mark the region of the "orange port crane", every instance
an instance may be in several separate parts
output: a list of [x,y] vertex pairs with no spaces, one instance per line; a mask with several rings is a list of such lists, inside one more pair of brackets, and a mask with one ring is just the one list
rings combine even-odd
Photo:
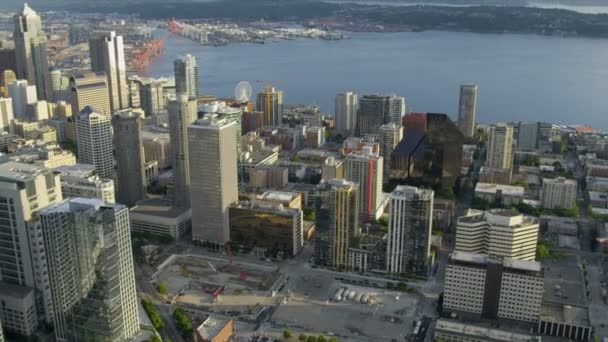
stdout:
[[167,31],[159,38],[151,41],[144,44],[139,51],[135,54],[134,61],[134,65],[137,70],[141,70],[147,66],[149,62],[151,57],[158,55],[162,51],[164,42],[171,34],[181,32],[183,29],[176,20],[170,20],[167,24]]

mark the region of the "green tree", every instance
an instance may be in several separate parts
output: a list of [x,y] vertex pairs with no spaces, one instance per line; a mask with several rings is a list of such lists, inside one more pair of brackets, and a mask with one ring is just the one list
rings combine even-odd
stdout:
[[338,341],[337,337],[330,337],[328,342],[338,342]]
[[153,335],[149,337],[148,342],[162,342],[161,338],[155,335]]
[[284,330],[283,333],[283,338],[287,340],[291,338],[292,337],[292,333],[288,330]]
[[309,221],[314,221],[315,219],[315,213],[313,209],[309,208],[305,208],[304,210],[303,208],[303,216],[304,220]]
[[307,342],[318,342],[318,340],[316,336],[311,336],[313,335],[309,336],[308,337],[306,341]]
[[161,295],[167,295],[168,291],[167,286],[163,283],[159,283],[157,287],[157,292]]
[[536,251],[536,258],[540,260],[541,260],[548,257],[550,253],[549,249],[546,244],[545,244],[541,242],[539,243],[538,243]]
[[327,342],[327,339],[323,336],[321,335],[317,337],[317,342]]
[[298,338],[299,341],[306,341],[307,337],[304,333],[301,333]]
[[142,305],[144,309],[149,317],[153,326],[156,330],[161,330],[164,328],[165,324],[160,314],[149,299],[142,299]]
[[189,319],[183,310],[178,308],[174,311],[173,316],[173,317],[178,328],[184,337],[185,336],[191,336],[193,332],[193,328],[191,323]]
[[165,342],[173,342],[170,338],[166,338],[162,341]]

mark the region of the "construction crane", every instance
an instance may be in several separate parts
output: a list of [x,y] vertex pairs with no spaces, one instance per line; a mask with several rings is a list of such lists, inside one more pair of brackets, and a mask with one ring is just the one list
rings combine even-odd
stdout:
[[164,42],[171,34],[181,32],[182,28],[178,22],[174,20],[170,20],[167,24],[167,31],[159,39],[155,39],[149,42],[144,44],[134,58],[134,65],[136,69],[140,71],[146,67],[149,63],[151,57],[158,55],[162,51]]

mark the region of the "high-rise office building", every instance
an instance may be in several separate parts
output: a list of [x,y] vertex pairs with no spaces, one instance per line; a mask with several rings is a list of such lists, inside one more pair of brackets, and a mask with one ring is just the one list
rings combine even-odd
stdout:
[[539,148],[540,128],[540,122],[521,122],[518,124],[517,141],[517,148],[525,150],[533,150]]
[[508,319],[535,323],[539,322],[544,286],[544,273],[540,263],[533,261],[514,260],[509,258],[491,257],[479,254],[456,251],[451,254],[446,267],[443,308],[445,313],[456,312],[467,312],[491,319]]
[[139,93],[141,106],[147,115],[152,115],[161,110],[165,108],[165,104],[164,89],[162,82],[152,81],[154,82],[140,83],[139,86]]
[[107,83],[109,91],[110,105],[112,112],[122,109],[129,108],[129,94],[126,75],[126,68],[123,43],[123,37],[117,35],[113,30],[112,32],[96,35],[89,40],[89,45],[91,61],[91,70],[94,72],[104,72],[107,77]]
[[477,92],[478,88],[476,84],[467,84],[465,85],[461,85],[460,90],[459,104],[458,127],[465,137],[473,137],[475,133],[475,120],[476,110]]
[[490,127],[488,133],[487,152],[485,164],[487,167],[501,169],[512,169],[513,159],[513,127],[504,123],[500,123]]
[[327,200],[329,227],[329,260],[330,266],[338,268],[344,268],[348,267],[348,250],[353,238],[360,234],[359,193],[359,185],[354,182],[350,182],[343,179],[332,179],[327,182],[330,187]]
[[109,117],[98,112],[88,105],[80,112],[76,121],[76,128],[78,155],[78,163],[94,165],[96,173],[99,177],[109,179],[114,179],[114,162],[112,138],[112,126]]
[[188,127],[188,132],[190,179],[190,188],[192,212],[192,235],[194,241],[208,241],[223,244],[230,240],[229,221],[228,223],[229,214],[228,209],[230,205],[238,201],[238,186],[236,144],[235,138],[236,122],[225,119],[220,119],[217,114],[208,114]]
[[37,93],[36,86],[28,84],[28,81],[24,80],[17,80],[8,84],[8,94],[12,100],[13,110],[14,117],[18,119],[25,120],[29,119],[28,116],[28,105],[35,104],[37,101]]
[[12,98],[0,98],[0,131],[7,132],[11,130],[11,124],[14,119],[14,114],[13,109]]
[[457,224],[455,250],[460,251],[493,256],[509,257],[513,259],[535,261],[539,228],[538,220],[507,209],[493,209],[485,212],[470,210],[468,214],[459,218]]
[[357,94],[351,91],[350,91],[336,95],[335,102],[335,129],[343,134],[353,134],[357,123],[357,107],[358,105]]
[[[170,101],[168,105],[169,117],[169,124],[173,169],[173,193],[175,206],[190,208],[190,168],[188,134],[188,126],[192,124],[197,118],[197,100],[189,100],[188,95],[178,95],[176,100]],[[201,144],[197,142],[196,145]]]
[[174,70],[176,94],[179,95],[183,94],[191,98],[195,99],[199,97],[199,71],[195,56],[188,54],[183,57],[174,61]]
[[112,124],[113,128],[116,166],[116,179],[118,183],[118,187],[117,202],[129,206],[135,205],[137,201],[145,199],[146,195],[145,161],[142,134],[142,129],[143,111],[129,109],[121,111],[115,113],[112,118]]
[[51,90],[51,83],[47,58],[46,47],[46,36],[42,29],[41,17],[25,3],[23,10],[14,16],[14,31],[15,49],[17,64],[17,68],[16,72],[19,79],[26,79],[31,85],[35,85],[37,89],[38,100],[52,99]]
[[373,152],[369,146],[364,146],[361,152],[353,152],[346,156],[344,160],[344,178],[349,181],[354,182],[359,184],[359,192],[360,200],[359,200],[361,220],[368,223],[371,219],[378,219],[382,212],[381,204],[382,198],[383,158],[376,153]]
[[577,188],[577,181],[573,179],[567,179],[563,177],[559,177],[555,178],[542,178],[542,186],[540,196],[541,202],[541,206],[546,209],[554,209],[558,208],[565,209],[570,209],[576,206]]
[[85,340],[108,341],[124,341],[132,339],[139,331],[139,318],[130,234],[129,211],[124,205],[106,203],[99,199],[83,198],[71,198],[41,210],[40,215],[50,277],[51,296],[54,309],[54,331],[57,341],[76,341]]
[[86,106],[91,106],[97,110],[101,114],[105,115],[109,118],[112,112],[110,102],[109,92],[106,74],[102,72],[95,73],[89,72],[87,73],[77,74],[70,77],[69,96],[73,114],[74,113],[78,113],[83,110]]
[[8,90],[8,85],[12,82],[17,80],[15,72],[11,69],[7,69],[9,70],[3,70],[0,74],[0,97],[9,97]]
[[263,112],[264,120],[263,121],[264,126],[280,126],[282,121],[283,97],[283,91],[277,89],[273,87],[267,86],[265,89],[257,94],[256,107],[257,111]]
[[141,108],[141,101],[140,88],[141,84],[137,78],[132,77],[132,78],[127,79],[128,97],[128,107],[131,108]]
[[431,238],[434,191],[408,186],[398,186],[390,195],[390,209],[387,239],[387,271],[394,274],[401,273],[413,274],[424,277],[428,275],[431,258]]
[[396,96],[370,95],[365,95],[360,98],[357,119],[357,128],[358,136],[368,139],[373,140],[379,139],[379,127],[385,124],[394,123],[401,126],[403,116],[405,115],[405,101],[403,97]]
[[235,137],[236,145],[237,167],[240,182],[242,179],[242,175],[241,154],[242,148],[241,133],[242,129],[241,120],[243,112],[241,106],[230,106],[222,101],[213,101],[202,106],[202,111],[203,115],[210,114],[217,114],[220,119],[224,119],[235,123]]
[[25,336],[30,336],[38,326],[38,317],[43,317],[50,311],[48,302],[50,294],[47,289],[48,283],[48,273],[43,262],[44,252],[38,225],[35,221],[36,214],[40,209],[62,200],[59,175],[50,170],[34,165],[10,161],[0,164],[0,202],[3,218],[0,223],[0,257],[0,316],[5,328]]
[[396,146],[399,144],[403,137],[403,126],[393,123],[388,124],[380,126],[380,154],[383,158],[383,182],[388,183],[390,178],[391,166],[391,156]]

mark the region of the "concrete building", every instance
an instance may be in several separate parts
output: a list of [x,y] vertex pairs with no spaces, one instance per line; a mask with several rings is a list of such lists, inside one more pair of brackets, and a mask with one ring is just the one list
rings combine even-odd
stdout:
[[236,143],[237,165],[237,169],[239,173],[239,182],[242,178],[241,176],[242,171],[241,158],[242,149],[241,140],[241,129],[242,131],[241,119],[243,112],[241,106],[230,106],[224,101],[213,101],[202,106],[202,111],[203,115],[210,114],[216,114],[220,119],[224,119],[235,123],[235,139]]
[[345,179],[359,184],[359,194],[360,212],[361,218],[364,222],[368,222],[372,219],[377,219],[381,216],[383,211],[382,204],[382,185],[383,163],[383,158],[376,153],[373,153],[370,148],[364,147],[362,152],[358,153],[354,152],[346,156],[344,160],[344,177]]
[[91,60],[91,70],[94,72],[104,72],[107,77],[107,83],[109,91],[110,107],[112,112],[122,109],[129,108],[129,91],[127,83],[125,59],[123,41],[123,37],[118,35],[113,31],[108,33],[98,34],[89,40],[89,48]]
[[321,176],[322,180],[327,181],[331,179],[338,178],[344,178],[343,167],[343,161],[339,159],[331,157],[326,158],[321,167]]
[[497,204],[508,207],[521,203],[524,199],[524,188],[520,186],[502,185],[501,184],[485,183],[478,182],[476,185],[474,194],[475,198],[483,200],[493,205]]
[[283,107],[283,91],[277,89],[273,87],[267,86],[265,89],[257,94],[256,106],[256,110],[264,113],[264,118],[263,122],[264,126],[281,126]]
[[60,69],[53,69],[50,71],[51,83],[52,101],[54,102],[65,101],[69,100],[69,77],[63,73]]
[[542,207],[548,209],[553,209],[557,208],[566,209],[570,209],[576,206],[577,188],[577,181],[572,179],[567,179],[563,177],[559,177],[557,178],[543,178],[542,182],[541,195],[540,193]]
[[164,89],[163,83],[159,81],[153,81],[149,82],[139,82],[139,94],[141,106],[144,111],[147,115],[151,115],[165,108],[165,104]]
[[17,65],[16,75],[18,79],[25,79],[32,85],[36,85],[39,100],[52,99],[51,88],[51,83],[47,58],[46,47],[46,36],[42,28],[42,24],[40,16],[26,4],[24,4],[23,10],[14,16],[14,28],[13,35],[15,43],[15,50]]
[[335,120],[335,129],[343,134],[349,135],[355,132],[357,121],[357,108],[358,106],[357,93],[350,91],[336,95],[335,102],[335,112],[334,116]]
[[190,146],[189,158],[191,183],[190,189],[192,209],[193,241],[209,241],[222,244],[230,240],[230,234],[228,218],[228,207],[238,200],[238,188],[237,163],[235,134],[236,124],[226,119],[221,119],[215,114],[208,114],[188,127],[188,142]]
[[[12,330],[27,336],[31,335],[38,325],[38,318],[48,317],[49,310],[48,273],[43,262],[38,257],[44,255],[44,250],[39,232],[39,225],[35,222],[38,211],[47,206],[62,200],[59,175],[48,169],[44,169],[37,166],[10,161],[0,164],[0,201],[4,209],[1,214],[0,229],[4,233],[0,235],[0,284],[1,293],[0,310],[0,317],[6,330]],[[9,289],[9,285],[14,286],[11,291],[4,292]],[[34,258],[40,262],[34,262]]]
[[[197,118],[197,101],[188,99],[187,95],[179,95],[175,101],[171,101],[168,106],[169,114],[169,123],[171,147],[171,158],[173,165],[173,196],[175,205],[186,208],[190,208],[190,165],[189,152],[190,146],[188,142],[188,126],[192,124]],[[200,146],[200,141],[195,143]]]
[[431,253],[431,236],[433,216],[433,205],[434,191],[408,186],[398,186],[390,195],[390,208],[387,238],[387,262],[386,271],[393,274],[399,274],[404,273],[427,277],[432,258]]
[[112,123],[114,135],[114,140],[116,167],[116,179],[118,183],[118,191],[117,198],[119,203],[129,206],[133,206],[137,202],[146,198],[146,188],[145,159],[142,138],[142,123],[143,111],[129,109],[120,111],[113,115],[112,119]]
[[191,209],[173,206],[171,202],[163,199],[150,199],[139,201],[130,211],[131,231],[136,233],[151,234],[157,236],[170,236],[176,240],[186,237],[191,230],[192,226],[192,213]]
[[394,123],[401,126],[402,118],[405,114],[405,102],[403,97],[375,95],[365,95],[360,98],[357,120],[357,128],[358,136],[364,138],[372,140],[377,140],[380,134],[379,127],[385,124]]
[[513,161],[513,152],[512,148],[513,144],[513,127],[506,124],[497,124],[490,127],[488,133],[487,152],[485,164],[488,167],[502,169],[512,169]]
[[496,329],[473,324],[461,323],[457,321],[443,318],[439,318],[435,325],[434,339],[446,341],[471,342],[477,342],[481,341],[488,342],[541,342],[541,336],[535,336],[522,333]]
[[469,210],[466,216],[459,217],[457,224],[455,250],[472,253],[504,257],[520,260],[534,261],[536,256],[536,250],[539,231],[539,223],[537,219],[506,209],[494,209],[487,211]]
[[518,149],[527,150],[533,150],[539,148],[540,130],[540,122],[521,122],[518,124],[517,141],[517,145]]
[[233,204],[229,209],[230,240],[248,248],[264,248],[269,256],[278,257],[293,257],[300,251],[304,244],[303,223],[303,214],[301,209],[284,206],[280,203],[259,200],[245,204]]
[[115,341],[130,340],[138,334],[140,329],[131,242],[128,209],[122,205],[106,203],[98,199],[72,198],[50,206],[40,212],[40,217],[47,255],[54,314],[54,331],[57,341],[73,341],[87,339]]
[[115,203],[115,187],[113,179],[100,178],[95,172],[95,166],[87,164],[77,164],[70,166],[60,166],[53,169],[60,174],[61,190],[64,198],[76,197],[97,198],[109,203]]
[[476,106],[478,86],[475,84],[460,85],[459,109],[458,120],[458,127],[465,137],[473,137],[475,133],[475,126]]
[[383,158],[383,183],[388,183],[390,178],[391,168],[391,156],[394,150],[399,143],[403,137],[403,128],[401,124],[389,123],[391,124],[382,125],[379,130],[380,134],[380,154]]
[[107,77],[105,73],[101,72],[90,72],[73,75],[70,77],[69,100],[72,106],[72,113],[80,113],[85,107],[89,106],[94,108],[101,114],[110,117],[112,113],[110,99]]
[[11,98],[0,98],[0,131],[7,132],[11,131],[11,125],[14,118],[14,114],[12,100]]
[[535,323],[539,321],[543,291],[543,270],[540,263],[532,261],[525,261],[506,258],[497,258],[465,252],[455,251],[450,256],[446,269],[443,307],[445,312],[465,312],[480,315],[485,318],[494,319],[507,319]]
[[26,80],[17,80],[8,84],[8,94],[12,100],[14,118],[22,120],[26,120],[29,119],[28,114],[28,105],[33,104],[37,102],[37,89],[35,85],[29,85]]
[[232,319],[224,320],[209,316],[196,328],[194,339],[195,342],[227,342],[232,341],[233,337],[235,333],[234,323]]
[[114,179],[114,162],[112,138],[112,126],[110,121],[110,117],[96,111],[93,107],[87,106],[80,113],[76,122],[76,129],[78,145],[78,163],[94,165],[96,173],[99,177],[109,179]]
[[360,215],[359,204],[359,185],[354,182],[347,181],[343,179],[333,179],[327,182],[330,187],[327,200],[329,231],[329,266],[337,268],[344,268],[349,267],[348,252],[352,239],[360,233],[359,219]]
[[199,71],[196,59],[193,55],[188,54],[183,57],[175,60],[174,65],[175,87],[177,95],[186,95],[191,99],[195,99],[199,97]]
[[[9,84],[14,81],[17,80],[16,74],[15,74],[14,70],[16,70],[16,65],[15,68],[13,69],[6,69],[0,72],[0,96],[5,97],[9,97],[8,92],[8,84]],[[16,64],[16,60],[15,63]]]

